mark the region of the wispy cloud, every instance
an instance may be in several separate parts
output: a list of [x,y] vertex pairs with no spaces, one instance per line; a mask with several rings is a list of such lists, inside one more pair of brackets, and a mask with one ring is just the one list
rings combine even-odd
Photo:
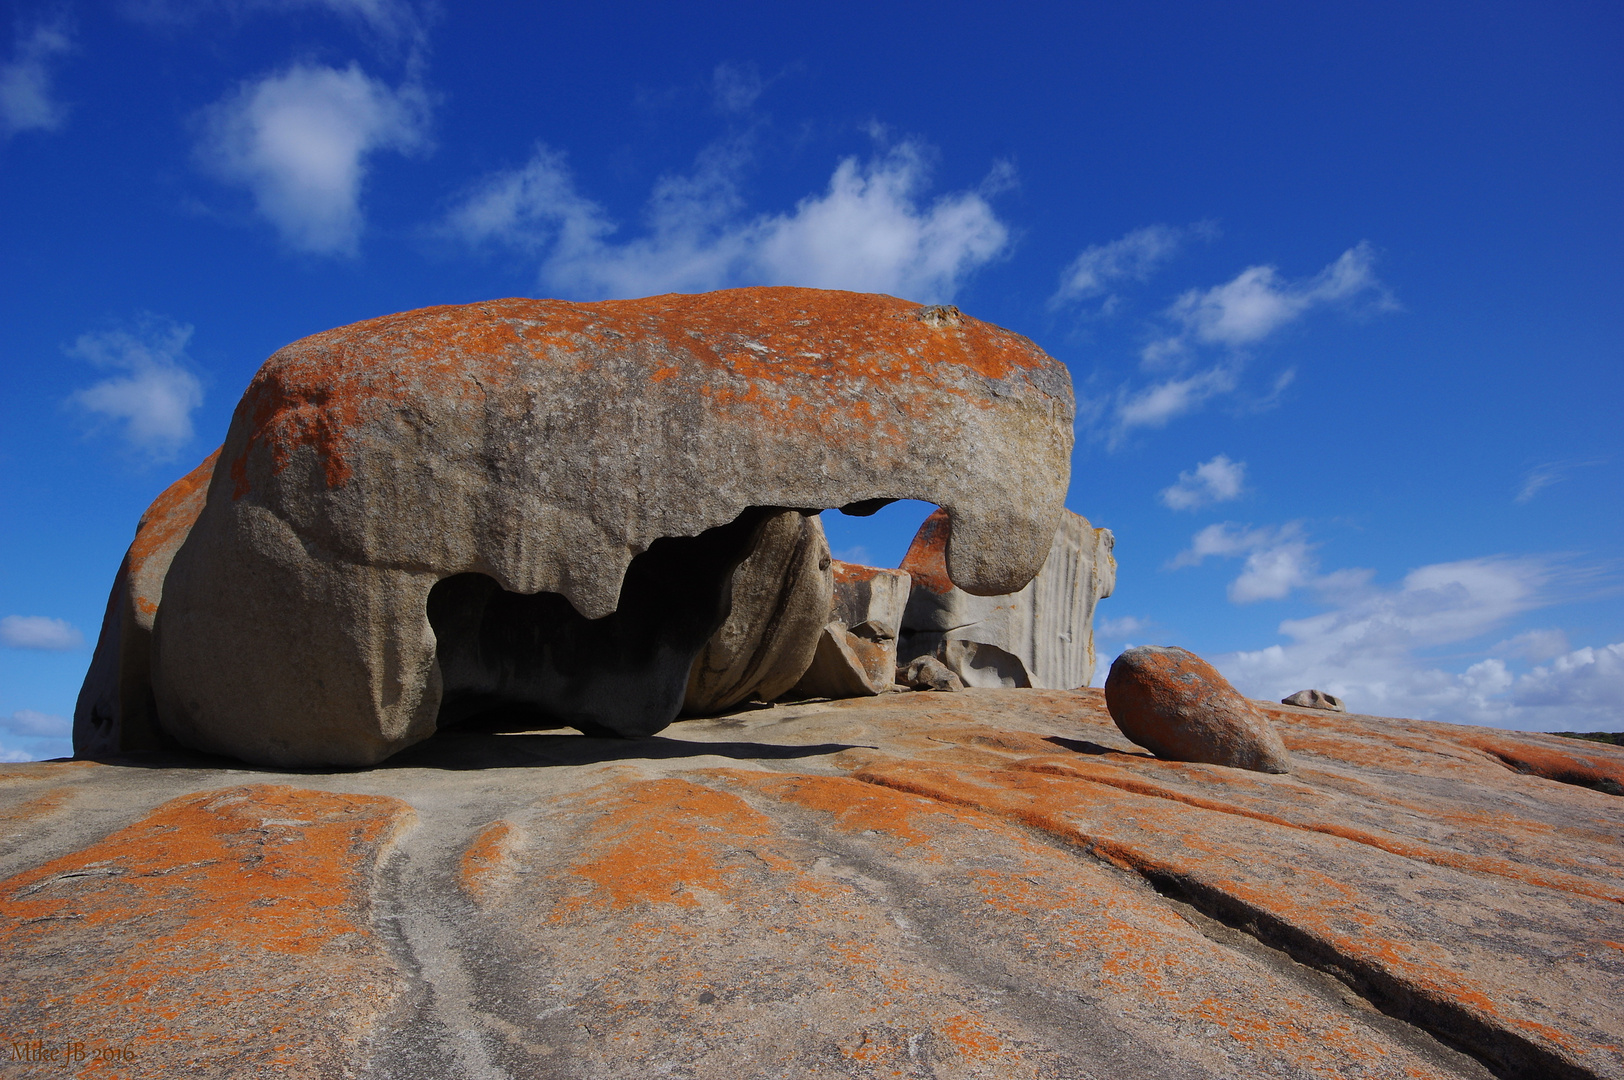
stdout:
[[1236,390],[1240,372],[1238,365],[1218,365],[1186,376],[1162,380],[1135,390],[1124,388],[1119,391],[1115,408],[1116,428],[1112,435],[1111,446],[1117,446],[1130,430],[1138,428],[1161,428],[1177,417],[1193,412],[1213,398]]
[[1514,501],[1520,504],[1529,502],[1541,491],[1567,479],[1569,473],[1577,469],[1591,467],[1604,464],[1604,460],[1590,460],[1588,461],[1558,461],[1542,463],[1531,468],[1526,472]]
[[1118,298],[1111,292],[1112,287],[1123,282],[1143,282],[1175,255],[1183,244],[1192,236],[1209,239],[1218,233],[1213,223],[1202,223],[1186,228],[1155,224],[1131,231],[1115,241],[1086,248],[1062,273],[1059,287],[1048,303],[1054,309],[1104,296],[1103,309],[1110,310]]
[[72,50],[72,43],[66,20],[59,18],[53,21],[39,23],[24,31],[19,31],[11,59],[0,64],[0,140],[27,130],[56,130],[66,122],[68,109],[53,94],[51,63]]
[[0,643],[9,648],[51,651],[66,651],[81,648],[84,643],[83,635],[78,629],[65,620],[43,616],[21,616],[14,615],[0,618]]
[[1200,464],[1191,472],[1180,471],[1177,483],[1163,490],[1159,496],[1164,504],[1173,510],[1193,510],[1238,498],[1245,489],[1245,463],[1231,461],[1226,455],[1220,454],[1208,461]]
[[135,331],[119,330],[82,334],[66,352],[116,374],[72,394],[69,403],[120,425],[129,448],[155,463],[173,459],[193,437],[191,414],[204,400],[200,379],[188,369],[185,350],[194,328],[150,315],[142,317]]
[[[1244,693],[1273,700],[1309,686],[1342,696],[1355,711],[1540,730],[1616,730],[1624,708],[1624,643],[1563,651],[1519,675],[1500,656],[1491,656],[1452,674],[1424,657],[1428,649],[1459,644],[1495,631],[1516,616],[1559,599],[1557,586],[1567,571],[1553,558],[1492,556],[1420,567],[1391,588],[1373,586],[1365,573],[1320,590],[1332,609],[1320,615],[1282,622],[1278,630],[1289,641],[1262,649],[1221,655],[1213,661]],[[1540,643],[1523,640],[1540,650],[1556,642],[1547,632]],[[1506,642],[1492,651],[1506,652]]]
[[[1144,346],[1139,359],[1144,370],[1162,375],[1145,386],[1124,386],[1116,396],[1107,440],[1114,448],[1136,429],[1162,427],[1177,417],[1197,411],[1213,399],[1240,392],[1251,349],[1319,307],[1339,307],[1372,311],[1397,310],[1398,304],[1374,273],[1374,249],[1362,241],[1309,279],[1294,281],[1283,278],[1274,266],[1251,266],[1223,285],[1186,291],[1163,312],[1164,330]],[[1273,390],[1246,403],[1255,410],[1276,403],[1296,372],[1290,368],[1275,377]]]
[[748,111],[765,90],[766,85],[754,63],[740,64],[725,62],[715,66],[712,78],[712,101],[718,111],[725,113],[742,113]]
[[324,10],[388,42],[422,39],[432,6],[399,0],[123,0],[120,7],[126,17],[152,25],[187,25],[208,14],[219,13],[238,18],[253,14],[284,14],[301,10]]
[[[645,235],[617,242],[611,238],[621,230],[602,207],[579,192],[561,153],[540,146],[525,167],[487,177],[448,214],[443,231],[470,244],[497,242],[540,254],[540,287],[586,298],[647,295],[667,291],[700,291],[742,284],[787,284],[891,293],[922,300],[948,300],[972,272],[1007,251],[1010,233],[981,190],[961,191],[924,202],[930,174],[928,151],[918,143],[904,142],[863,161],[850,157],[839,162],[824,192],[805,197],[788,213],[748,215],[737,182],[748,156],[739,144],[719,144],[702,155],[693,173],[661,179],[650,196]],[[1007,169],[995,169],[994,184],[1006,177]]]
[[1123,616],[1116,618],[1108,618],[1100,620],[1096,627],[1097,636],[1114,639],[1123,639],[1153,625],[1152,621],[1132,616]]
[[1370,297],[1376,310],[1394,310],[1398,305],[1374,273],[1374,251],[1367,242],[1360,242],[1309,280],[1294,282],[1284,280],[1274,266],[1251,266],[1227,283],[1204,290],[1192,289],[1181,295],[1167,311],[1169,318],[1181,326],[1174,340],[1219,345],[1236,348],[1255,344],[1318,307]]
[[0,762],[19,762],[72,756],[71,722],[68,718],[27,709],[21,709],[0,718]]
[[204,113],[203,136],[198,147],[199,160],[220,178],[249,188],[259,213],[273,224],[289,247],[318,254],[353,255],[363,228],[361,197],[370,159],[380,151],[415,152],[427,146],[430,105],[428,93],[413,81],[394,88],[369,76],[354,62],[344,69],[302,64],[245,84]]
[[1325,584],[1317,575],[1318,563],[1313,554],[1316,545],[1309,541],[1300,522],[1290,522],[1277,527],[1244,527],[1228,522],[1209,526],[1195,534],[1189,547],[1169,563],[1170,569],[1199,565],[1210,557],[1245,557],[1241,574],[1230,583],[1227,591],[1231,602],[1242,603],[1284,598],[1294,590],[1305,586]]

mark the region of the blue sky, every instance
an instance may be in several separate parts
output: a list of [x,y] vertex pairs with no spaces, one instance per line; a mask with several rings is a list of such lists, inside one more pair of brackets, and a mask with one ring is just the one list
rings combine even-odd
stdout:
[[[1099,611],[1103,659],[1127,644],[1181,644],[1213,660],[1244,692],[1271,698],[1316,685],[1363,711],[1535,729],[1624,730],[1624,440],[1617,414],[1624,399],[1624,15],[1614,3],[1539,3],[1004,5],[430,5],[402,0],[141,0],[88,4],[16,2],[0,8],[0,665],[0,759],[59,754],[116,564],[150,498],[217,445],[246,380],[272,350],[307,334],[389,311],[517,294],[589,299],[756,284],[842,286],[946,303],[1028,335],[1071,367],[1080,403],[1070,507],[1117,533],[1120,584]],[[927,507],[900,503],[872,519],[829,522],[836,553],[894,565]]]

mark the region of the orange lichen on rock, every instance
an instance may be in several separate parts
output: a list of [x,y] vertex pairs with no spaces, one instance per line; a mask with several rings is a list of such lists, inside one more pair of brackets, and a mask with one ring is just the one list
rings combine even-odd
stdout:
[[[428,384],[439,394],[471,398],[511,384],[520,351],[561,366],[590,364],[581,357],[592,348],[611,347],[645,367],[642,378],[653,383],[681,377],[686,363],[717,373],[695,387],[716,406],[768,413],[773,423],[815,431],[837,417],[827,403],[806,392],[784,395],[770,390],[784,385],[811,388],[837,377],[846,385],[886,387],[911,379],[931,379],[940,393],[964,393],[940,368],[955,367],[984,380],[1008,380],[1051,363],[1028,339],[1001,328],[960,315],[946,322],[921,318],[919,305],[891,297],[799,288],[747,288],[693,296],[676,294],[592,303],[514,298],[400,313],[313,335],[272,358],[257,374],[238,409],[250,422],[252,437],[233,456],[231,471],[237,498],[249,491],[247,457],[253,445],[264,444],[278,473],[300,446],[317,451],[330,487],[346,483],[352,471],[347,455],[349,432],[362,423],[409,402]],[[874,424],[879,417],[862,417],[859,399],[840,418]],[[387,366],[374,361],[379,353],[390,356]]]
[[945,511],[937,509],[925,520],[910,545],[900,567],[911,575],[915,587],[922,586],[940,594],[949,593],[954,587],[947,571],[946,553],[951,529],[949,518]]
[[13,830],[59,811],[74,796],[74,789],[69,787],[54,787],[34,796],[8,806],[0,807],[0,839],[5,839]]
[[672,904],[696,908],[695,889],[725,895],[730,875],[741,863],[718,848],[725,838],[770,836],[772,823],[735,796],[677,779],[636,782],[597,799],[598,818],[591,827],[595,837],[591,856],[570,866],[570,873],[591,883],[591,892],[566,899],[554,914],[554,919],[574,919],[597,907],[623,908],[641,904]]
[[514,849],[522,838],[522,834],[513,823],[505,820],[498,820],[490,823],[481,829],[467,845],[459,861],[459,885],[465,892],[477,901],[481,900],[511,874],[514,864]]
[[399,800],[256,784],[178,797],[98,843],[0,883],[0,1005],[13,1039],[86,1038],[134,1048],[140,1076],[174,1075],[204,1065],[245,1076],[275,1069],[285,1075],[317,1077],[347,1056],[403,988],[401,977],[371,935],[368,917],[371,868],[412,812]]
[[1490,755],[1513,770],[1565,783],[1606,789],[1613,795],[1624,794],[1624,749],[1593,743],[1577,743],[1571,748],[1542,745],[1530,739],[1520,739],[1507,733],[1476,732],[1461,729],[1451,733],[1457,742]]
[[[192,470],[166,488],[149,506],[138,523],[136,536],[129,549],[129,572],[139,581],[148,561],[161,554],[166,564],[190,530],[201,512],[220,452],[218,448]],[[141,592],[135,601],[148,616],[156,611],[158,597]],[[154,584],[161,590],[161,574]]]
[[[868,766],[856,775],[869,782],[1000,814],[1055,835],[1152,880],[1174,882],[1242,918],[1263,919],[1295,942],[1368,980],[1397,986],[1402,999],[1434,1012],[1431,1022],[1494,1029],[1504,1063],[1517,1068],[1590,1066],[1624,1070],[1624,1052],[1580,992],[1552,992],[1536,1005],[1518,993],[1548,961],[1536,943],[1554,918],[1572,920],[1571,932],[1618,921],[1617,906],[1574,895],[1551,895],[1511,881],[1486,894],[1449,867],[1420,863],[1335,836],[1251,819],[1243,825],[1230,814],[1020,769],[979,769],[902,762]],[[1447,903],[1458,903],[1494,920],[1493,932],[1461,927],[1449,950],[1430,941],[1424,927]],[[1617,987],[1615,998],[1624,1001],[1624,978],[1592,963],[1586,973],[1591,982]]]

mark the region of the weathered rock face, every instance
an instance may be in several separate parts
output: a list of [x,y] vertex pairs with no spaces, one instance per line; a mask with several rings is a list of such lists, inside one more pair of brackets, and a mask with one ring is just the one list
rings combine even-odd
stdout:
[[1282,704],[1341,712],[1345,710],[1343,702],[1339,698],[1316,689],[1306,689],[1295,693],[1282,700]]
[[755,550],[733,573],[730,614],[722,627],[710,638],[692,664],[683,705],[685,714],[704,716],[748,700],[771,701],[790,690],[810,666],[833,599],[835,574],[822,525],[816,516],[788,510],[766,521]]
[[841,698],[873,695],[891,689],[896,680],[898,636],[912,581],[907,571],[877,568],[837,560],[833,562],[833,594],[829,621],[820,634],[813,661],[793,689],[792,696]]
[[926,519],[902,563],[912,577],[913,589],[902,625],[900,655],[904,662],[921,655],[935,655],[968,686],[1070,689],[1088,685],[1094,673],[1093,616],[1096,601],[1111,595],[1115,581],[1114,538],[1109,530],[1093,528],[1085,518],[1066,510],[1041,571],[1026,587],[1007,595],[977,596],[956,587],[946,571],[948,519],[939,512]]
[[164,582],[172,560],[201,511],[218,455],[218,450],[166,490],[152,503],[138,524],[136,535],[114,580],[96,649],[75,709],[73,736],[76,752],[89,756],[159,748],[163,740],[151,683],[151,642],[154,619],[162,599]]
[[1223,676],[1198,656],[1178,647],[1145,646],[1124,651],[1113,663],[1105,685],[1105,697],[1113,720],[1127,738],[1167,760],[1208,763],[1271,773],[1290,772],[1290,757],[1278,733],[1254,704],[1239,695]]
[[[1073,398],[1065,369],[1024,338],[944,309],[924,309],[894,298],[800,289],[751,289],[593,304],[522,300],[426,309],[343,327],[287,346],[264,364],[239,405],[195,525],[173,556],[153,630],[152,689],[164,729],[188,745],[263,763],[372,764],[433,732],[444,693],[473,704],[511,691],[574,721],[633,736],[660,730],[681,708],[693,659],[726,619],[728,583],[770,514],[917,498],[939,503],[953,522],[944,560],[952,581],[972,594],[1010,593],[1041,569],[1058,521],[1069,470]],[[526,639],[544,654],[521,656],[494,639]],[[672,626],[654,608],[680,602],[684,612]]]
[[[999,1080],[1134,1080],[1624,1078],[1624,800],[1583,785],[1624,782],[1624,749],[1534,735],[1253,703],[1276,723],[1297,767],[1281,776],[1150,757],[1119,734],[1098,691],[975,690],[752,709],[677,724],[650,741],[598,740],[565,731],[501,734],[451,728],[376,770],[287,773],[230,767],[198,755],[151,756],[135,767],[81,762],[0,765],[0,1045],[84,1041],[88,1059],[76,1068],[5,1060],[4,1076],[486,1078],[984,1077]],[[110,1049],[133,1055],[93,1070],[89,1054]]]

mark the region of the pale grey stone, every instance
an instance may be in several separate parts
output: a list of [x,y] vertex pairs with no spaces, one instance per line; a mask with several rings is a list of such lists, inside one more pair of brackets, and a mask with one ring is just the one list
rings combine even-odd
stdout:
[[1111,595],[1115,581],[1114,537],[1108,529],[1092,527],[1085,517],[1066,511],[1040,573],[1022,590],[1001,596],[976,596],[954,586],[945,572],[946,520],[934,514],[921,528],[903,564],[915,581],[902,627],[900,656],[904,659],[933,654],[969,686],[1071,689],[1088,685],[1094,673],[1093,613],[1097,601]]

